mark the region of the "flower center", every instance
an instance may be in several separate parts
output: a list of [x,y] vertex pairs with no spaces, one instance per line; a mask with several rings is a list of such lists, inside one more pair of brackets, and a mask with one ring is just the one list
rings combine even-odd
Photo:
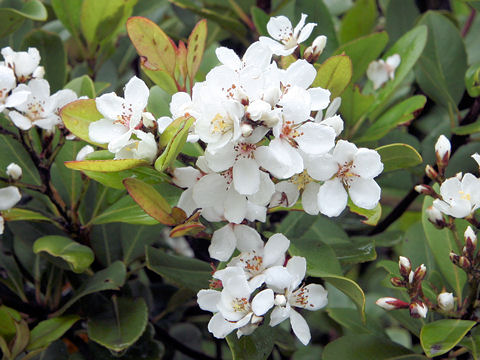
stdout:
[[313,182],[313,180],[308,174],[306,170],[305,170],[301,173],[293,176],[290,181],[295,184],[297,185],[298,190],[300,190],[304,189],[307,184],[311,182]]
[[467,193],[462,190],[459,191],[460,197],[460,198],[466,200],[471,201],[471,194]]
[[236,312],[243,312],[248,311],[249,305],[247,298],[236,298],[232,300],[232,309]]
[[115,123],[119,123],[129,128],[130,126],[130,122],[133,115],[133,111],[132,106],[131,104],[128,104],[128,108],[124,102],[122,105],[122,110],[123,108],[121,115],[117,115],[117,119],[116,119]]
[[222,135],[230,131],[233,127],[233,123],[231,119],[220,114],[216,114],[214,118],[211,121],[211,131],[215,134],[222,134]]
[[244,270],[249,274],[253,276],[254,276],[259,273],[263,270],[263,257],[257,254],[255,250],[253,250],[253,251],[242,254],[242,256],[240,260],[243,264]]
[[45,111],[43,105],[45,105],[45,101],[40,101],[36,99],[33,100],[35,101],[33,101],[27,105],[27,112],[32,120],[37,119],[42,117],[42,115]]
[[356,177],[360,176],[353,172],[354,168],[357,167],[353,164],[353,160],[352,162],[346,163],[343,166],[339,165],[339,168],[337,172],[337,177],[341,179],[342,181],[347,187],[350,186],[350,182]]

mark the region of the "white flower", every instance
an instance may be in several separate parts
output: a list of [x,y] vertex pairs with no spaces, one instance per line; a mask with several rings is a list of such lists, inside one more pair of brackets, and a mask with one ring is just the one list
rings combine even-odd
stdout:
[[91,123],[89,127],[89,136],[92,141],[103,144],[108,143],[109,152],[116,153],[129,144],[130,139],[135,130],[141,127],[142,123],[142,116],[148,101],[149,93],[148,88],[142,80],[134,76],[129,81],[125,87],[124,94],[124,98],[119,97],[114,93],[109,93],[96,98],[96,105],[99,112],[105,117],[101,120]]
[[401,59],[398,54],[394,54],[386,59],[386,61],[382,60],[374,61],[369,64],[367,71],[367,77],[373,82],[374,86],[374,90],[380,88],[383,84],[389,80],[393,80],[396,68],[399,66]]
[[269,287],[273,289],[277,294],[275,297],[275,307],[271,313],[270,322],[270,326],[275,326],[289,318],[292,329],[295,334],[304,345],[307,345],[311,338],[310,330],[306,321],[293,307],[296,307],[312,311],[320,309],[326,306],[328,302],[327,293],[323,286],[316,284],[303,285],[299,287],[306,273],[306,260],[302,257],[294,256],[288,262],[286,267],[290,275],[289,279],[283,275],[271,280]]
[[19,180],[22,176],[22,169],[18,164],[14,163],[10,163],[7,167],[6,170],[6,174],[13,180]]
[[[184,92],[179,92],[172,95],[172,98],[170,104],[170,111],[173,117],[164,116],[158,119],[157,123],[158,125],[158,131],[161,135],[169,125],[176,119],[182,117],[192,117],[196,118],[200,116],[199,115],[196,110],[196,106],[195,105],[190,97],[190,95]],[[187,142],[194,142],[198,141],[199,137],[194,132],[195,127],[193,126],[189,129],[189,133],[187,138]]]
[[260,41],[267,46],[269,46],[272,52],[277,55],[286,56],[292,54],[300,43],[306,40],[310,35],[316,25],[315,23],[309,23],[305,25],[305,22],[307,15],[302,14],[299,22],[293,30],[290,20],[287,17],[283,16],[272,17],[267,24],[267,30],[269,34],[274,40],[267,37],[260,37]]
[[457,177],[450,178],[444,181],[440,187],[440,193],[443,200],[435,199],[433,203],[434,207],[444,214],[452,216],[456,218],[463,218],[470,215],[472,213],[480,206],[480,180],[470,173],[466,173],[460,181]]
[[85,146],[81,148],[77,154],[76,159],[76,161],[81,161],[85,160],[86,156],[89,154],[94,152],[94,148],[90,145],[85,145]]
[[454,302],[453,293],[443,292],[437,296],[437,303],[441,310],[446,311],[452,311],[454,307]]
[[28,81],[31,77],[38,78],[42,78],[44,73],[43,67],[39,67],[40,59],[40,55],[39,51],[35,48],[28,48],[27,52],[22,51],[18,52],[13,51],[9,46],[0,50],[5,60],[5,65],[13,69],[17,78],[19,82],[24,82]]
[[269,48],[260,42],[257,41],[253,43],[248,47],[243,56],[242,59],[231,49],[224,47],[217,48],[215,52],[219,61],[224,65],[235,71],[240,72],[245,69],[249,69],[251,67],[256,67],[260,69],[265,70],[271,61],[272,53]]
[[327,154],[319,158],[309,166],[308,171],[310,176],[315,179],[326,182],[320,188],[318,195],[318,205],[321,213],[330,217],[339,215],[345,209],[349,195],[354,204],[362,208],[369,209],[373,209],[377,204],[380,198],[381,190],[377,183],[372,179],[381,173],[383,169],[383,165],[379,154],[374,150],[363,148],[358,148],[353,144],[343,140],[339,140],[336,145],[332,154]]
[[7,210],[13,207],[20,201],[21,197],[21,195],[17,187],[13,186],[7,186],[9,187],[1,188],[0,191],[0,211],[5,210]]
[[12,89],[16,88],[16,79],[13,70],[5,66],[0,66],[0,112],[4,112],[5,108],[10,108],[15,107],[23,103],[27,100],[29,93],[30,92],[26,90],[22,91],[17,91],[14,93],[10,93]]
[[158,145],[153,134],[151,133],[146,133],[140,130],[133,130],[132,133],[136,138],[128,140],[124,146],[116,150],[115,155],[115,159],[140,159],[145,160],[151,163],[155,160],[158,152]]

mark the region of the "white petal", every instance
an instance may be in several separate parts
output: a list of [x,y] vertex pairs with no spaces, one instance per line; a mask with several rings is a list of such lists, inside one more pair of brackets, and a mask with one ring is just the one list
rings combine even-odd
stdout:
[[267,210],[266,206],[257,205],[256,203],[249,201],[247,201],[247,209],[245,217],[246,220],[253,221],[265,222],[266,220],[266,216]]
[[9,111],[9,116],[16,127],[17,127],[22,130],[28,130],[32,127],[32,123],[31,120],[23,115],[16,111],[11,111],[10,113]]
[[314,111],[326,109],[330,101],[330,95],[331,95],[330,91],[319,87],[315,87],[317,88],[312,88],[308,89],[309,94],[310,92],[311,100],[311,110]]
[[185,116],[185,113],[190,105],[192,104],[192,101],[189,94],[184,92],[179,92],[174,94],[173,93],[169,107],[170,111],[172,115],[175,119],[179,117]]
[[202,310],[213,312],[217,312],[217,303],[220,301],[221,293],[220,291],[208,289],[203,289],[198,292],[197,297],[197,302],[199,306]]
[[235,70],[239,69],[242,67],[242,63],[240,59],[236,53],[233,50],[226,47],[218,47],[215,51],[217,57],[220,62],[225,65]]
[[7,107],[18,107],[26,102],[31,92],[27,91],[15,91],[9,96],[8,97],[5,103],[6,108]]
[[[130,139],[132,135],[132,130],[131,130],[124,127],[118,129],[121,131],[124,129],[127,129],[127,131],[111,140],[108,145],[108,150],[113,153],[116,153],[129,144]],[[112,124],[111,126],[115,127],[117,124],[110,123]]]
[[139,113],[143,111],[147,105],[149,96],[149,90],[144,81],[135,76],[129,80],[125,86],[124,96],[127,103],[132,105],[132,109],[133,113]]
[[290,207],[295,205],[299,197],[300,193],[297,185],[289,181],[281,181],[275,185],[275,193],[272,197],[269,207],[283,206],[284,207]]
[[237,247],[240,252],[246,252],[254,250],[259,251],[263,249],[264,243],[256,230],[246,225],[233,225],[233,231],[237,240]]
[[113,123],[113,121],[108,119],[102,119],[97,121],[93,122],[89,125],[89,136],[92,141],[101,144],[109,143],[113,140],[127,133],[129,129],[124,126],[120,124]]
[[302,196],[302,206],[305,212],[310,215],[318,215],[319,211],[318,204],[318,193],[320,188],[320,184],[313,182],[309,182],[305,187]]
[[263,262],[264,266],[267,267],[271,265],[275,265],[282,264],[285,258],[285,254],[288,249],[290,245],[290,241],[281,233],[278,233],[271,236],[265,245],[264,251]]
[[358,149],[355,144],[349,142],[344,140],[339,140],[336,145],[333,152],[333,156],[336,161],[342,166],[347,164],[354,160],[354,157],[358,150]]
[[230,258],[234,251],[237,244],[237,240],[231,225],[228,224],[215,231],[212,236],[211,243],[208,249],[210,257],[222,261],[226,261]]
[[399,65],[401,61],[400,55],[398,54],[394,54],[386,59],[386,63],[392,68],[395,70]]
[[337,173],[338,169],[338,164],[331,154],[324,154],[326,155],[308,157],[305,161],[305,166],[309,175],[315,180],[324,181],[330,179],[333,175]]
[[320,188],[318,195],[318,205],[321,213],[330,217],[338,216],[345,208],[347,204],[348,199],[348,195],[341,182],[336,178],[325,182]]
[[260,179],[259,190],[255,194],[248,196],[248,200],[256,205],[261,205],[259,206],[265,207],[269,203],[271,198],[275,191],[275,186],[270,177],[266,172],[260,171]]
[[273,17],[268,21],[267,26],[267,31],[271,37],[277,40],[281,40],[293,36],[293,30],[292,25],[290,21],[287,17],[283,16],[276,16],[278,17]]
[[208,330],[217,338],[222,339],[226,337],[230,333],[237,328],[236,324],[228,321],[224,319],[221,313],[216,313],[210,320],[208,326]]
[[440,187],[440,192],[442,197],[446,202],[450,202],[450,199],[458,198],[461,190],[462,192],[462,188],[460,180],[455,177],[448,179],[444,181]]
[[3,217],[1,215],[0,217],[0,234],[1,236],[4,232],[4,224],[5,222]]
[[[193,188],[188,188],[190,189],[185,190],[180,196],[177,206],[183,210],[184,210],[187,216],[188,216],[192,215],[195,210],[199,207],[195,202],[192,197],[193,193]],[[202,214],[203,216],[203,211]]]
[[260,316],[264,315],[274,304],[274,294],[272,290],[270,289],[265,289],[257,294],[253,299],[252,302],[252,309],[255,314],[255,315]]
[[270,38],[262,36],[261,37],[260,35],[259,40],[264,46],[268,47],[273,54],[280,56],[287,56],[291,54],[295,51],[296,47],[293,47],[289,49],[285,49],[284,45]]
[[292,256],[287,263],[286,267],[288,271],[292,277],[292,280],[290,286],[290,290],[296,289],[303,280],[305,276],[306,272],[306,258],[298,256]]
[[328,302],[328,298],[327,297],[328,293],[324,287],[318,284],[309,284],[303,288],[303,292],[307,297],[307,304],[301,304],[303,306],[299,306],[301,303],[296,303],[295,306],[300,307],[308,310],[313,311],[320,309],[326,306]]
[[258,41],[251,44],[247,49],[243,57],[243,61],[246,66],[251,65],[257,66],[261,69],[266,69],[271,62],[272,54],[271,49]]
[[309,122],[299,127],[299,131],[301,131],[302,135],[296,138],[296,140],[301,150],[308,154],[315,155],[325,154],[334,147],[334,142],[336,134],[333,128],[315,123]]
[[244,195],[239,194],[233,187],[228,192],[225,200],[224,205],[225,210],[224,215],[227,220],[233,223],[239,224],[244,220],[246,213],[246,203],[247,201]]
[[369,64],[369,65],[366,72],[368,79],[369,79],[373,82],[374,86],[374,90],[378,89],[380,87],[387,81],[388,81],[389,77],[387,70],[384,63],[380,61],[374,61]]
[[190,166],[187,167],[175,168],[173,172],[173,178],[172,180],[174,184],[182,188],[190,188],[200,179],[202,175],[200,171]]
[[238,193],[246,195],[250,195],[254,194],[259,191],[260,183],[260,172],[258,163],[254,160],[249,158],[242,158],[237,161],[233,167],[233,180],[234,186]]
[[381,189],[375,181],[371,179],[356,178],[355,180],[350,183],[349,191],[349,195],[353,203],[358,206],[365,209],[373,209],[377,205],[380,198],[381,193]]
[[270,317],[270,321],[269,326],[273,327],[279,324],[285,320],[286,319],[290,317],[290,313],[291,309],[289,308],[284,307],[280,306],[276,306],[271,313]]
[[306,321],[299,313],[292,309],[290,313],[290,322],[294,333],[297,337],[302,343],[302,344],[306,345],[310,342],[311,336],[310,332],[309,327]]
[[1,188],[0,191],[0,211],[3,210],[7,210],[13,207],[21,200],[21,196],[20,192],[18,188],[14,186],[7,186],[9,187]]
[[317,24],[313,23],[309,23],[304,26],[299,35],[297,41],[299,44],[305,41],[311,34],[314,28]]
[[335,116],[327,117],[318,123],[320,124],[332,127],[334,129],[337,136],[343,131],[344,127],[344,123],[342,119],[339,115],[333,115]]
[[264,280],[268,287],[278,293],[284,293],[286,289],[288,289],[290,285],[294,279],[286,267],[278,265],[279,266],[273,266],[269,268],[264,271],[265,276],[265,280]]
[[226,145],[218,149],[213,153],[207,150],[205,153],[205,159],[210,169],[216,172],[224,171],[228,169],[234,165],[235,159],[235,153],[234,148],[232,143],[227,143]]
[[125,101],[120,97],[118,97],[115,93],[111,92],[113,93],[108,93],[101,96],[95,99],[97,109],[105,118],[113,120],[117,120],[118,116],[120,116],[122,111],[122,106],[124,106]]
[[196,203],[201,207],[205,207],[214,206],[222,203],[226,197],[226,193],[225,189],[227,185],[224,177],[218,174],[214,173],[215,174],[208,174],[204,176],[194,185],[193,190],[193,198]]
[[295,62],[288,67],[285,73],[285,77],[284,81],[288,84],[294,85],[299,87],[303,89],[307,89],[313,82],[315,78],[317,73],[313,65],[302,59]]
[[360,175],[363,178],[367,178],[371,179],[379,175],[383,170],[383,163],[381,162],[381,158],[377,151],[369,149],[364,148],[360,148],[354,156],[353,167],[352,171],[356,174]]
[[161,116],[157,121],[158,131],[160,134],[164,134],[163,133],[166,129],[173,121],[173,119],[167,116]]

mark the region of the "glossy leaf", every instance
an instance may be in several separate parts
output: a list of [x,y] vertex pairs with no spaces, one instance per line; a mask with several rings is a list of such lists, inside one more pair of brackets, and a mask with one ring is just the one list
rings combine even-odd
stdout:
[[137,341],[145,330],[148,322],[148,308],[143,298],[133,299],[112,297],[113,304],[107,309],[101,313],[89,318],[87,326],[88,335],[90,339],[111,350],[117,352],[123,351]]
[[369,109],[375,99],[373,95],[365,95],[361,93],[359,87],[350,85],[345,90],[342,95],[342,101],[341,105],[340,110],[342,117],[348,126],[354,125]]
[[141,208],[148,214],[158,221],[163,224],[172,226],[176,224],[175,220],[172,216],[172,209],[168,203],[161,194],[156,191],[152,186],[145,183],[140,180],[133,178],[128,178],[123,181],[123,183],[130,195]]
[[191,84],[193,84],[194,78],[198,70],[202,60],[206,42],[207,36],[207,24],[206,20],[200,20],[195,27],[189,37],[188,42],[187,63],[187,68],[190,79]]
[[414,353],[408,349],[383,337],[367,334],[357,334],[355,335],[348,335],[340,338],[328,344],[325,348],[323,354],[323,360],[335,360],[339,359],[346,360],[392,360],[396,359],[413,360],[427,359],[425,357]]
[[357,0],[352,8],[346,13],[342,19],[339,36],[341,42],[345,43],[359,37],[369,34],[372,30],[375,24],[378,15],[376,3],[374,0]]
[[33,163],[26,150],[20,143],[5,135],[0,135],[0,152],[3,156],[0,156],[0,166],[3,170],[12,162],[17,163],[22,169],[23,173],[22,177],[22,181],[37,185],[41,184],[40,178],[35,166]]
[[415,0],[390,0],[387,6],[386,13],[386,30],[388,33],[391,41],[395,41],[408,31],[413,27],[417,18],[420,13],[415,3]]
[[462,320],[456,319],[443,319],[424,325],[420,334],[420,340],[422,347],[426,354],[430,357],[438,356],[446,353],[451,349],[459,342],[460,342],[467,333],[476,323],[475,321]]
[[179,91],[178,90],[177,85],[174,78],[165,71],[163,70],[151,70],[144,65],[142,60],[141,70],[158,86],[166,92],[171,95]]
[[419,153],[414,148],[409,145],[405,144],[390,144],[388,145],[382,146],[375,149],[381,156],[381,160],[384,165],[384,172],[413,167],[420,164],[424,161],[423,160]]
[[83,170],[105,172],[116,172],[131,169],[136,167],[148,165],[147,161],[139,159],[119,159],[117,160],[93,160],[71,161],[66,161],[65,164],[66,167],[73,170]]
[[341,95],[350,82],[352,77],[352,63],[349,57],[344,55],[337,55],[331,57],[319,66],[317,68],[317,75],[311,87],[321,87],[330,90],[332,99]]
[[157,220],[146,214],[142,208],[136,204],[132,198],[128,196],[125,196],[91,220],[92,224],[105,224],[115,222],[144,225],[153,225],[158,224]]
[[468,135],[480,132],[480,120],[477,120],[477,121],[471,124],[452,128],[452,133],[459,135]]
[[0,8],[0,37],[4,37],[16,31],[22,24],[25,19],[29,19],[37,21],[45,21],[47,18],[47,11],[45,7],[40,0],[30,0],[23,4],[22,8],[18,10],[13,8]]
[[239,339],[235,333],[231,334],[226,337],[226,340],[232,354],[232,360],[263,360],[267,358],[272,351],[275,341],[274,333],[276,329],[264,324],[264,325],[255,330],[255,336],[244,336]]
[[163,70],[172,76],[174,75],[176,60],[176,48],[173,42],[158,25],[146,18],[137,16],[129,18],[126,25],[128,34],[139,55],[143,58],[142,64],[149,70]]
[[108,290],[118,290],[123,286],[126,280],[126,268],[123,262],[119,261],[116,261],[107,268],[99,271],[85,281],[75,292],[72,298],[71,298],[56,312],[51,316],[59,316],[64,312],[72,305],[84,296],[98,292]]
[[170,255],[161,250],[149,247],[146,250],[147,267],[151,270],[171,281],[180,287],[185,287],[194,291],[197,292],[202,289],[208,288],[209,281],[211,278],[212,269],[208,263],[192,258],[188,258],[184,256]]
[[24,292],[24,278],[22,272],[21,272],[13,253],[8,252],[4,250],[3,246],[0,246],[0,267],[6,272],[7,278],[0,278],[0,282],[6,286],[24,302],[29,302]]
[[461,296],[466,280],[466,276],[464,272],[450,261],[449,255],[452,250],[457,253],[460,251],[458,250],[450,230],[446,228],[441,230],[435,228],[433,224],[430,223],[426,214],[426,208],[432,205],[433,201],[432,197],[425,197],[422,210],[422,223],[428,245],[433,255],[438,268],[451,287],[455,292],[457,296]]
[[89,127],[90,123],[97,121],[103,118],[103,116],[96,108],[95,100],[91,99],[81,99],[68,104],[63,107],[60,114],[63,122],[69,131],[81,139],[95,145],[106,148],[106,144],[100,144],[92,142],[89,137]]
[[[438,104],[452,110],[456,109],[456,107],[462,96],[465,89],[465,84],[458,80],[464,78],[467,67],[467,58],[464,44],[462,39],[458,30],[452,22],[441,14],[429,11],[420,19],[419,24],[427,25],[429,35],[424,51],[415,70],[417,81],[423,91]],[[448,44],[448,51],[445,51],[443,44]]]
[[90,266],[94,259],[93,251],[88,247],[80,244],[66,237],[52,235],[42,237],[36,240],[33,246],[34,253],[44,252],[55,258],[59,258],[66,262],[69,268],[76,273],[82,273]]
[[56,16],[70,33],[78,38],[78,36],[80,29],[80,20],[82,1],[84,0],[51,0],[51,4]]
[[314,238],[308,237],[306,238],[296,239],[292,239],[288,252],[293,256],[301,256],[306,258],[307,264],[307,274],[311,276],[320,276],[326,272],[331,274],[342,275],[341,267],[335,252],[331,246],[323,244]]
[[13,208],[6,211],[2,211],[3,218],[7,221],[44,221],[51,222],[51,219],[37,212],[27,209]]
[[341,264],[354,264],[376,260],[377,254],[375,250],[375,244],[372,238],[368,238],[366,239],[358,239],[349,243],[343,243],[333,244],[332,247],[335,253],[336,257]]
[[86,96],[91,99],[95,98],[96,94],[94,84],[91,78],[87,75],[83,75],[83,76],[75,78],[65,85],[65,88],[73,90],[79,96]]
[[56,340],[61,338],[80,318],[78,315],[66,315],[68,316],[54,318],[43,321],[33,328],[30,334],[30,340],[28,344],[26,350],[31,351],[46,347]]
[[357,141],[360,142],[365,142],[377,140],[383,137],[391,130],[400,125],[407,124],[415,117],[415,113],[423,108],[427,100],[425,96],[421,95],[415,95],[397,104],[389,109],[374,122]]
[[364,209],[357,206],[352,202],[350,198],[348,200],[348,204],[350,211],[359,215],[365,218],[364,220],[361,220],[363,223],[368,225],[375,226],[379,221],[381,217],[382,213],[382,207],[380,203],[379,203],[372,209]]
[[388,34],[384,31],[383,31],[358,38],[342,45],[335,51],[334,55],[338,55],[345,54],[351,59],[353,71],[352,79],[352,83],[354,83],[364,75],[371,61],[378,59],[388,42],[389,38]]
[[4,305],[0,305],[0,337],[3,337],[8,343],[15,335],[16,331],[15,322],[21,321],[21,316],[16,310],[11,308]]

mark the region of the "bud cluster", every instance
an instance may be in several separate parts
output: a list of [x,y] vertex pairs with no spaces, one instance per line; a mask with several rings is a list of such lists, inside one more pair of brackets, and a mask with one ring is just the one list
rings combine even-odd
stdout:
[[422,289],[422,282],[425,278],[426,274],[426,268],[423,263],[414,270],[412,268],[410,260],[407,257],[399,256],[399,270],[401,277],[394,277],[389,281],[396,287],[402,287],[406,289],[410,299],[410,303],[405,302],[398,299],[389,297],[381,298],[376,301],[376,304],[386,310],[391,310],[408,308],[410,312],[410,316],[416,318],[420,317],[425,318],[428,311],[428,301],[424,296]]
[[461,268],[468,274],[472,276],[478,272],[480,265],[480,259],[475,254],[477,242],[477,238],[475,233],[469,225],[464,234],[465,244],[462,250],[462,254],[460,255],[456,254],[453,250],[450,254],[450,259],[453,263]]

